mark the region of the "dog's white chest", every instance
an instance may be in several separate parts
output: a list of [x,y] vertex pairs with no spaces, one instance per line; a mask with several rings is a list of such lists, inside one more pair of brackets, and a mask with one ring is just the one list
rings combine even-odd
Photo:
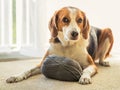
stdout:
[[77,61],[82,64],[84,63],[84,65],[87,59],[87,54],[85,53],[87,53],[86,49],[77,45],[65,47],[62,46],[57,44],[58,45],[54,45],[49,48],[49,50],[50,52],[48,53],[60,56],[64,56],[65,57],[70,58]]

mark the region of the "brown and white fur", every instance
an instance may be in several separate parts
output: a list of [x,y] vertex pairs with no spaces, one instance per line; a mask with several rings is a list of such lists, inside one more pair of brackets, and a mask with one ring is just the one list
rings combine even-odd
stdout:
[[103,66],[109,66],[109,62],[104,59],[108,56],[109,56],[113,43],[113,36],[111,31],[112,30],[108,28],[104,29],[100,29],[89,25],[89,23],[85,13],[77,8],[73,7],[65,7],[61,9],[55,12],[55,13],[51,19],[49,25],[49,27],[51,34],[50,42],[50,46],[48,50],[39,65],[34,68],[23,73],[17,76],[15,76],[11,77],[6,80],[9,84],[10,83],[21,81],[28,78],[29,77],[41,73],[40,69],[42,64],[47,56],[50,55],[55,54],[55,55],[67,57],[77,61],[78,62],[79,62],[83,69],[83,73],[80,79],[79,78],[79,83],[84,84],[90,84],[91,82],[91,76],[92,76],[97,73],[97,68],[94,62],[94,60],[99,59],[99,64]]

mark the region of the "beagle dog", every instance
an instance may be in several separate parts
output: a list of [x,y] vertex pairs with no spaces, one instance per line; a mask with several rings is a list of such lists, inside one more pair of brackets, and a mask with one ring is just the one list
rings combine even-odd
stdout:
[[89,25],[89,22],[84,12],[77,8],[73,7],[65,7],[61,9],[55,12],[55,13],[51,19],[49,25],[49,29],[51,33],[50,44],[50,46],[39,65],[36,66],[36,67],[29,70],[17,76],[15,76],[11,77],[6,80],[7,83],[11,83],[21,81],[28,78],[29,77],[41,73],[41,66],[47,56],[55,54],[55,55],[67,57],[77,61],[82,66],[83,70],[82,76],[80,77],[79,82],[79,83],[84,84],[89,84],[93,81],[91,81],[91,77],[97,72],[97,68],[94,62],[95,60],[99,59],[99,64],[103,66],[109,66],[109,62],[104,59],[108,57],[113,45],[113,36],[112,32],[110,28],[100,29]]

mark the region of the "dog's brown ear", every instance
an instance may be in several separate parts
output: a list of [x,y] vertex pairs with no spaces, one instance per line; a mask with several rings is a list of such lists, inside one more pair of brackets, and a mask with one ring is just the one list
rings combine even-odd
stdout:
[[49,29],[51,33],[52,38],[53,37],[56,37],[58,34],[57,22],[58,18],[57,12],[55,12],[55,13],[51,19],[49,23]]
[[90,28],[89,22],[84,12],[82,12],[84,16],[83,23],[83,27],[82,34],[85,39],[87,39],[89,34]]

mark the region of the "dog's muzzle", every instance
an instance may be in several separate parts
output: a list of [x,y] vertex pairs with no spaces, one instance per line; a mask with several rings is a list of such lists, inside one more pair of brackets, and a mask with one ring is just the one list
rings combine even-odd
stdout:
[[76,31],[72,31],[71,34],[71,40],[77,40],[78,38],[79,33]]
[[74,38],[78,36],[78,32],[74,31],[71,33],[72,38],[73,37]]

